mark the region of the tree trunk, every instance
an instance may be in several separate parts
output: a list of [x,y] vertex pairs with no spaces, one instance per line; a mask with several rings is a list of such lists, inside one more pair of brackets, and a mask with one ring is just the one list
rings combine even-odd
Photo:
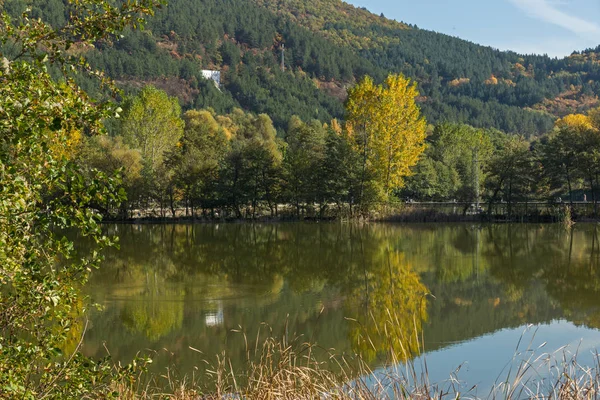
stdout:
[[593,204],[594,205],[593,210],[593,216],[595,217],[597,214],[597,203],[596,198],[595,187],[593,181],[593,177],[591,176],[590,175],[589,180],[590,190],[591,192]]
[[324,218],[324,214],[327,207],[327,204],[325,202],[321,202],[319,206],[319,219],[322,220]]
[[568,187],[570,204],[572,207],[573,201],[572,188],[570,172],[568,166],[565,166],[566,170],[566,176]]
[[364,187],[366,176],[366,168],[368,152],[368,135],[366,129],[366,124],[363,125],[364,132],[365,138],[364,136],[363,155],[362,169],[361,178],[359,196],[358,202],[359,206],[362,206]]
[[509,179],[509,183],[508,200],[508,219],[510,220],[512,216],[512,179],[513,178]]
[[[595,199],[595,193],[594,196],[594,216],[598,215],[597,214],[597,205]],[[596,185],[594,187],[593,192],[595,192],[595,191],[598,186],[598,176],[597,172],[595,176],[596,180]]]
[[479,169],[478,152],[476,148],[473,154],[472,166],[473,180],[473,187],[475,199],[476,211],[480,210],[479,209],[480,198],[479,185]]
[[122,204],[121,211],[122,219],[123,221],[127,220],[128,216],[128,210],[129,206],[127,202],[125,202]]
[[172,218],[175,218],[176,216],[176,212],[174,206],[174,193],[172,189],[171,189],[169,193],[169,197],[170,207],[172,214]]

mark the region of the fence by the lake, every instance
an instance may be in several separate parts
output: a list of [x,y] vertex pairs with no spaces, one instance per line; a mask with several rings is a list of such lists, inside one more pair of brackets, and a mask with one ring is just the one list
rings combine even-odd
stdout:
[[440,201],[442,202],[428,201],[407,201],[404,205],[403,210],[405,213],[422,214],[429,212],[441,215],[460,216],[484,216],[496,219],[511,219],[528,218],[532,219],[541,218],[559,218],[567,207],[573,217],[587,218],[591,218],[598,215],[599,209],[599,202],[583,201],[576,201],[572,202],[564,201],[542,201],[496,202],[492,203],[482,202],[478,205],[472,202]]

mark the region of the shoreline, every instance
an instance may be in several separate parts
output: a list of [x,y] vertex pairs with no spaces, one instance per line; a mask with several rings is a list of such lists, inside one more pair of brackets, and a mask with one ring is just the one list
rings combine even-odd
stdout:
[[[450,215],[418,216],[407,214],[396,214],[396,215],[380,218],[341,218],[335,217],[317,218],[307,217],[303,218],[275,217],[240,218],[203,218],[181,217],[148,217],[121,219],[117,218],[102,219],[101,224],[179,224],[183,225],[206,224],[229,224],[278,223],[330,223],[334,222],[349,223],[376,223],[399,224],[424,224],[447,223],[474,223],[507,224],[565,224],[565,222],[554,216],[529,217],[525,216],[512,218],[489,218],[485,216],[475,216],[471,215],[463,216]],[[582,223],[600,223],[600,218],[582,217],[584,218],[573,218],[569,224]]]
[[539,203],[515,203],[512,210],[503,203],[487,208],[480,207],[476,212],[474,206],[464,207],[471,203],[416,203],[381,205],[379,210],[366,213],[353,212],[349,207],[325,208],[324,213],[311,205],[304,206],[298,211],[288,205],[280,208],[273,213],[261,207],[254,211],[247,209],[242,213],[234,213],[221,209],[200,209],[200,213],[193,211],[189,216],[186,209],[180,208],[170,211],[151,209],[135,209],[127,213],[128,217],[113,214],[103,218],[102,223],[143,224],[179,224],[246,223],[327,222],[343,222],[416,223],[557,223],[569,226],[577,222],[600,222],[596,209],[592,209],[589,204],[551,204]]

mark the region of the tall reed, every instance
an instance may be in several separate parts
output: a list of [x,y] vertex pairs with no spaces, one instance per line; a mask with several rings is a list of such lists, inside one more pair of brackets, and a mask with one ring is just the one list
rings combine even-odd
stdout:
[[[270,400],[281,399],[382,400],[402,399],[435,400],[466,398],[471,399],[536,399],[583,400],[600,398],[600,355],[595,353],[595,364],[591,366],[580,365],[577,361],[578,353],[570,354],[565,348],[558,352],[538,354],[543,350],[543,345],[534,349],[530,343],[524,351],[519,351],[520,341],[517,345],[514,359],[527,354],[517,363],[511,366],[506,375],[499,378],[488,393],[477,393],[477,386],[470,386],[459,379],[460,367],[455,371],[449,371],[449,378],[443,382],[431,382],[426,357],[422,357],[401,361],[403,356],[391,351],[386,365],[374,371],[360,355],[344,356],[305,341],[300,337],[289,338],[285,336],[276,338],[270,330],[264,338],[261,331],[251,343],[243,331],[237,330],[246,340],[246,362],[243,370],[235,370],[227,354],[221,354],[189,375],[180,376],[171,369],[167,369],[164,374],[152,377],[143,385],[134,379],[115,382],[114,386],[119,398],[128,400],[149,399],[189,400],[246,399]],[[203,384],[200,378],[202,374],[209,378],[210,384]],[[143,380],[141,373],[135,379]],[[189,351],[199,351],[191,347]]]

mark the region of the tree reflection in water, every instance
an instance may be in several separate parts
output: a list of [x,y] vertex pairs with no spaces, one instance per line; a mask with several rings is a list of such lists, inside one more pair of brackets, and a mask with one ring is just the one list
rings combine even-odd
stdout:
[[102,357],[104,341],[116,359],[127,361],[139,350],[168,348],[174,357],[156,360],[161,369],[174,362],[184,371],[200,364],[200,356],[189,350],[190,346],[203,351],[206,359],[227,349],[235,364],[242,365],[247,349],[247,340],[231,331],[241,327],[251,339],[268,324],[274,335],[297,335],[326,349],[335,348],[338,353],[352,354],[358,352],[375,365],[390,354],[402,361],[420,353],[416,338],[423,337],[425,350],[429,351],[503,329],[562,318],[591,327],[600,327],[600,246],[596,225],[577,224],[571,232],[555,225],[415,225],[289,224],[171,225],[115,225],[106,229],[120,237],[121,249],[108,254],[103,267],[95,272],[87,289],[93,300],[106,306],[104,312],[94,314],[86,335],[84,352]]
[[396,361],[404,361],[420,354],[419,344],[423,323],[427,317],[426,295],[427,289],[419,277],[406,262],[402,253],[390,252],[389,248],[384,248],[379,262],[374,263],[373,268],[364,273],[364,284],[353,288],[348,294],[345,306],[346,312],[354,322],[350,331],[350,337],[353,349],[369,362],[373,361],[378,356]]

